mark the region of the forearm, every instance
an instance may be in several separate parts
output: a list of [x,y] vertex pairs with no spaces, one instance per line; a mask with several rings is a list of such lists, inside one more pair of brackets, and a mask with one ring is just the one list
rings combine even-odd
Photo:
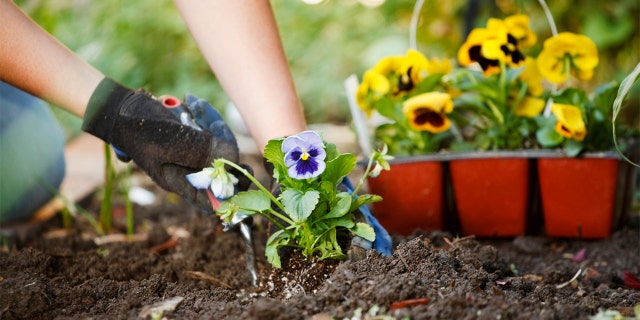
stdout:
[[0,20],[2,24],[0,31],[0,79],[12,85],[30,93],[82,117],[92,92],[105,76],[100,72],[85,62],[41,28],[28,17],[10,0],[0,0]]
[[263,0],[174,0],[205,58],[216,75],[225,91],[238,108],[252,136],[261,150],[269,139],[301,132],[306,126],[301,107],[285,56],[269,1]]

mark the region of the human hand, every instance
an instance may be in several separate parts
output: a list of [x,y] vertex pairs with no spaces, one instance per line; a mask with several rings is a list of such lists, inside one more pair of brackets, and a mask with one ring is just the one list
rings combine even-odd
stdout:
[[146,92],[139,90],[135,91],[120,85],[106,77],[94,92],[87,108],[82,126],[83,130],[109,143],[132,159],[141,168],[162,188],[176,193],[201,209],[211,213],[212,208],[205,192],[197,190],[186,180],[185,176],[210,165],[215,158],[224,158],[233,162],[238,162],[239,154],[237,143],[233,134],[216,111],[205,101],[191,96],[187,97],[187,108],[183,108],[187,115],[192,117],[197,125],[186,125],[159,101]]

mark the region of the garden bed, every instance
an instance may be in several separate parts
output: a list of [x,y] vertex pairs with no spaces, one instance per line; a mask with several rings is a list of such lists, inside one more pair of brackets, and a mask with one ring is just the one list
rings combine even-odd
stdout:
[[[366,314],[387,315],[397,318],[433,319],[585,319],[601,310],[615,310],[627,316],[633,316],[633,307],[640,303],[639,283],[633,279],[640,274],[640,233],[637,225],[619,230],[606,240],[592,241],[547,238],[541,235],[531,235],[499,240],[493,239],[458,238],[450,232],[417,230],[408,237],[394,236],[394,255],[386,258],[370,251],[364,261],[335,263],[286,260],[282,270],[273,270],[263,257],[266,228],[259,220],[254,227],[261,285],[254,289],[245,266],[243,242],[238,234],[223,232],[217,218],[200,214],[186,204],[148,183],[158,197],[154,205],[134,207],[138,235],[131,241],[116,238],[100,238],[84,219],[76,218],[71,229],[62,229],[59,217],[40,224],[4,229],[9,241],[0,254],[0,319],[128,319],[161,315],[169,319],[319,319],[366,318]],[[124,231],[124,219],[116,207],[114,224],[119,233]],[[96,209],[94,201],[87,201],[86,207]]]

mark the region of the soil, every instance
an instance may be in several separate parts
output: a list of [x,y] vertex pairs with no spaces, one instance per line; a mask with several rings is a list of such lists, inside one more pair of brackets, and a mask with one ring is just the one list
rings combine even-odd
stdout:
[[[361,261],[308,261],[294,254],[283,261],[283,269],[273,269],[263,256],[267,232],[264,223],[256,221],[254,228],[260,285],[254,288],[246,268],[244,244],[238,233],[223,231],[216,217],[199,213],[174,195],[155,190],[158,199],[150,206],[135,205],[136,236],[126,240],[120,236],[125,231],[121,206],[114,210],[114,235],[109,238],[100,237],[84,218],[77,216],[70,228],[63,228],[60,216],[42,223],[7,227],[3,229],[4,241],[0,255],[0,319],[133,319],[137,318],[198,319],[359,319],[465,319],[587,319],[602,310],[617,311],[624,316],[633,317],[634,307],[640,303],[640,285],[634,277],[640,275],[640,231],[637,226],[628,226],[615,232],[610,238],[596,241],[548,238],[542,235],[529,235],[508,239],[476,239],[472,237],[457,237],[452,232],[418,230],[406,237],[394,235],[394,253],[389,258],[372,251]],[[88,201],[84,206],[96,208],[96,201]]]

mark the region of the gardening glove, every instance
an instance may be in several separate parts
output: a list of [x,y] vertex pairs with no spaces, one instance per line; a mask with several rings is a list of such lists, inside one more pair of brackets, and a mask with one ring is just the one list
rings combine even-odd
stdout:
[[184,109],[187,117],[194,119],[193,112],[203,118],[194,120],[198,125],[185,124],[160,102],[143,90],[133,90],[125,87],[106,77],[98,86],[91,97],[85,113],[82,129],[112,145],[117,151],[119,158],[123,160],[131,159],[151,177],[162,188],[176,193],[204,211],[213,212],[205,191],[196,190],[185,178],[187,174],[199,171],[203,168],[210,166],[212,161],[217,158],[224,158],[238,163],[239,155],[237,143],[232,133],[212,107],[210,111],[204,110],[205,104],[192,97],[193,106]]
[[[367,251],[373,248],[384,256],[388,256],[391,255],[392,245],[392,241],[389,234],[373,215],[367,207],[362,205],[356,213],[357,222],[365,222],[373,228],[375,233],[375,240],[372,242],[358,236],[354,236],[347,254],[352,261],[359,261],[364,259]],[[348,177],[345,177],[340,184],[339,189],[343,188],[352,195],[354,188]]]

